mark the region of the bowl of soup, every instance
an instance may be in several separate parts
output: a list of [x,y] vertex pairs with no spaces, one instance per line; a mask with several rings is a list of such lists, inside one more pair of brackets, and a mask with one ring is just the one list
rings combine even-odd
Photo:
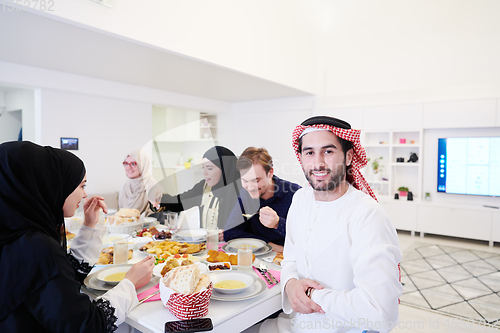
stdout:
[[249,288],[253,285],[255,281],[255,277],[253,274],[249,273],[234,271],[219,271],[211,273],[209,277],[213,284],[214,291],[224,294],[234,294],[243,292]]
[[124,279],[126,274],[131,267],[133,265],[119,265],[121,266],[111,267],[105,268],[99,271],[96,277],[98,280],[107,284],[115,285],[117,284]]

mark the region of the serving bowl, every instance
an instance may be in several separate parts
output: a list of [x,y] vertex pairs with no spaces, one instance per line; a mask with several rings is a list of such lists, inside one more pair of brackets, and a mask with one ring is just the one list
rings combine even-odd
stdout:
[[[252,273],[240,272],[231,270],[229,271],[217,271],[210,274],[209,277],[214,286],[214,291],[224,294],[234,294],[243,292],[248,289],[254,284],[256,278]],[[238,281],[244,283],[245,287],[233,289],[228,289],[217,287],[216,286],[218,282],[222,282],[224,281]]]
[[132,265],[126,265],[122,265],[105,268],[100,270],[97,275],[96,278],[100,281],[111,285],[115,285],[117,284],[123,279],[124,275],[125,274],[122,274],[123,278],[114,280],[109,280],[109,278],[113,278],[113,275],[118,273],[125,273],[130,269]]
[[186,229],[188,230],[183,230],[179,231],[176,233],[176,237],[185,241],[193,241],[193,242],[205,240],[207,236],[207,231],[204,229]]

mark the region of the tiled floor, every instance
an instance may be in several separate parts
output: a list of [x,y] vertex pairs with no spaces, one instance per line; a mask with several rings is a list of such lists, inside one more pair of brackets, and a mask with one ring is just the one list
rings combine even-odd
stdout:
[[486,242],[482,242],[434,236],[418,237],[412,237],[405,232],[398,233],[403,256],[402,267],[402,281],[405,285],[400,308],[401,323],[393,332],[498,332],[500,328],[500,289],[500,246],[490,247]]
[[[483,321],[479,322],[472,322],[451,313],[460,313],[470,318],[477,317],[477,312],[463,300],[462,295],[467,298],[474,308],[488,318],[492,318],[500,314],[500,303],[496,303],[500,286],[500,273],[487,274],[494,266],[498,270],[500,266],[500,246],[497,242],[496,247],[489,247],[487,242],[483,242],[435,236],[418,237],[411,237],[409,233],[398,232],[401,249],[405,255],[402,264],[412,278],[412,282],[407,276],[403,278],[405,296],[405,300],[414,302],[417,306],[400,305],[400,323],[390,332],[405,333],[463,333],[467,332],[488,333],[499,332],[499,326],[494,326]],[[439,312],[431,309],[424,297],[418,296],[417,285],[427,296],[435,307],[443,306]],[[425,254],[427,261],[419,254],[410,250],[417,246],[427,247],[420,252]],[[465,269],[453,269],[452,266],[456,266],[459,260]],[[478,254],[484,257],[491,254],[491,256],[480,261],[474,259],[479,258]],[[250,333],[257,332],[253,326],[244,333]],[[444,275],[454,282],[450,283],[445,282]],[[449,254],[441,253],[444,248]],[[447,302],[452,303],[456,304],[446,306]],[[471,250],[470,254],[462,249]],[[477,279],[473,279],[473,275],[477,275]],[[438,245],[437,249],[431,245]],[[482,272],[486,274],[479,276]]]

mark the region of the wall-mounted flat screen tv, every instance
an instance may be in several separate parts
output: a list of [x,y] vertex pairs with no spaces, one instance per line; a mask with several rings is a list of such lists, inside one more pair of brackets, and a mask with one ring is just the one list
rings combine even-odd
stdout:
[[442,138],[438,139],[438,167],[437,188],[438,192],[457,194],[493,196],[500,196],[500,137],[458,137],[454,138]]
[[60,142],[61,149],[68,150],[78,150],[79,144],[79,139],[77,138],[62,138],[61,137]]

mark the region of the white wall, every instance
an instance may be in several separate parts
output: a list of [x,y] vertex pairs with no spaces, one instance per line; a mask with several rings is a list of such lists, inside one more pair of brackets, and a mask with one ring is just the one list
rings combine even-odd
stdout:
[[[23,140],[36,142],[37,138],[40,134],[38,124],[40,119],[37,115],[36,100],[37,91],[26,89],[18,89],[20,90],[8,91],[6,94],[6,106],[7,110],[21,110],[18,116],[23,129]],[[17,130],[18,134],[21,126]]]
[[230,127],[220,142],[228,145],[238,156],[246,146],[265,146],[274,158],[278,176],[291,180],[303,185],[305,181],[302,172],[291,147],[291,134],[294,127],[312,115],[329,115],[349,122],[353,128],[364,130],[424,130],[423,153],[419,157],[423,164],[423,192],[430,192],[433,201],[455,205],[500,205],[500,198],[445,194],[437,193],[436,177],[437,171],[437,138],[453,136],[500,136],[500,104],[498,99],[459,100],[446,102],[432,102],[392,105],[347,107],[333,107],[332,103],[318,102],[316,98],[293,98],[288,99],[259,101],[233,104],[233,114],[223,114],[224,124]]
[[465,1],[445,0],[436,1],[432,0],[388,0],[376,1],[357,0],[353,1],[337,1],[331,3],[330,27],[321,35],[318,65],[318,90],[324,99],[329,100],[330,106],[341,107],[367,106],[410,103],[428,101],[455,100],[495,97],[500,95],[500,70],[498,34],[500,30],[500,2],[493,0]]
[[12,112],[5,111],[0,117],[0,143],[8,141],[16,141],[18,138],[19,132],[21,128],[22,122],[21,111],[10,111]]
[[218,121],[219,127],[223,124],[230,127],[233,136],[229,137],[226,133],[219,133],[219,143],[230,149],[238,156],[242,153],[244,149],[250,146],[266,148],[273,158],[275,174],[279,177],[299,184],[303,186],[306,181],[299,163],[296,158],[291,145],[291,137],[293,129],[304,120],[311,116],[315,99],[308,97],[238,103],[234,103],[232,115],[220,115]]
[[87,193],[105,193],[120,190],[125,182],[126,178],[122,163],[127,154],[132,150],[141,148],[151,140],[151,126],[152,104],[135,102],[111,98],[72,93],[47,89],[43,89],[41,93],[42,129],[40,144],[60,148],[60,137],[72,137],[79,138],[79,151],[72,151],[84,161],[87,171],[88,184]]
[[21,127],[23,127],[23,140],[35,141],[35,123],[34,119],[35,109],[35,93],[33,90],[21,89],[13,90],[9,89],[4,94],[2,91],[3,104],[0,100],[0,106],[5,106],[5,112],[0,118],[0,142],[17,140]]
[[202,0],[181,1],[169,0],[150,0],[139,5],[136,0],[117,0],[111,9],[86,0],[68,1],[59,1],[53,6],[54,11],[37,12],[44,15],[96,30],[117,35],[121,38],[130,39],[228,68],[306,91],[314,92],[316,88],[317,33],[314,9],[307,5],[303,1],[293,2],[282,0],[269,1],[265,0],[241,1],[217,0],[208,1]]

